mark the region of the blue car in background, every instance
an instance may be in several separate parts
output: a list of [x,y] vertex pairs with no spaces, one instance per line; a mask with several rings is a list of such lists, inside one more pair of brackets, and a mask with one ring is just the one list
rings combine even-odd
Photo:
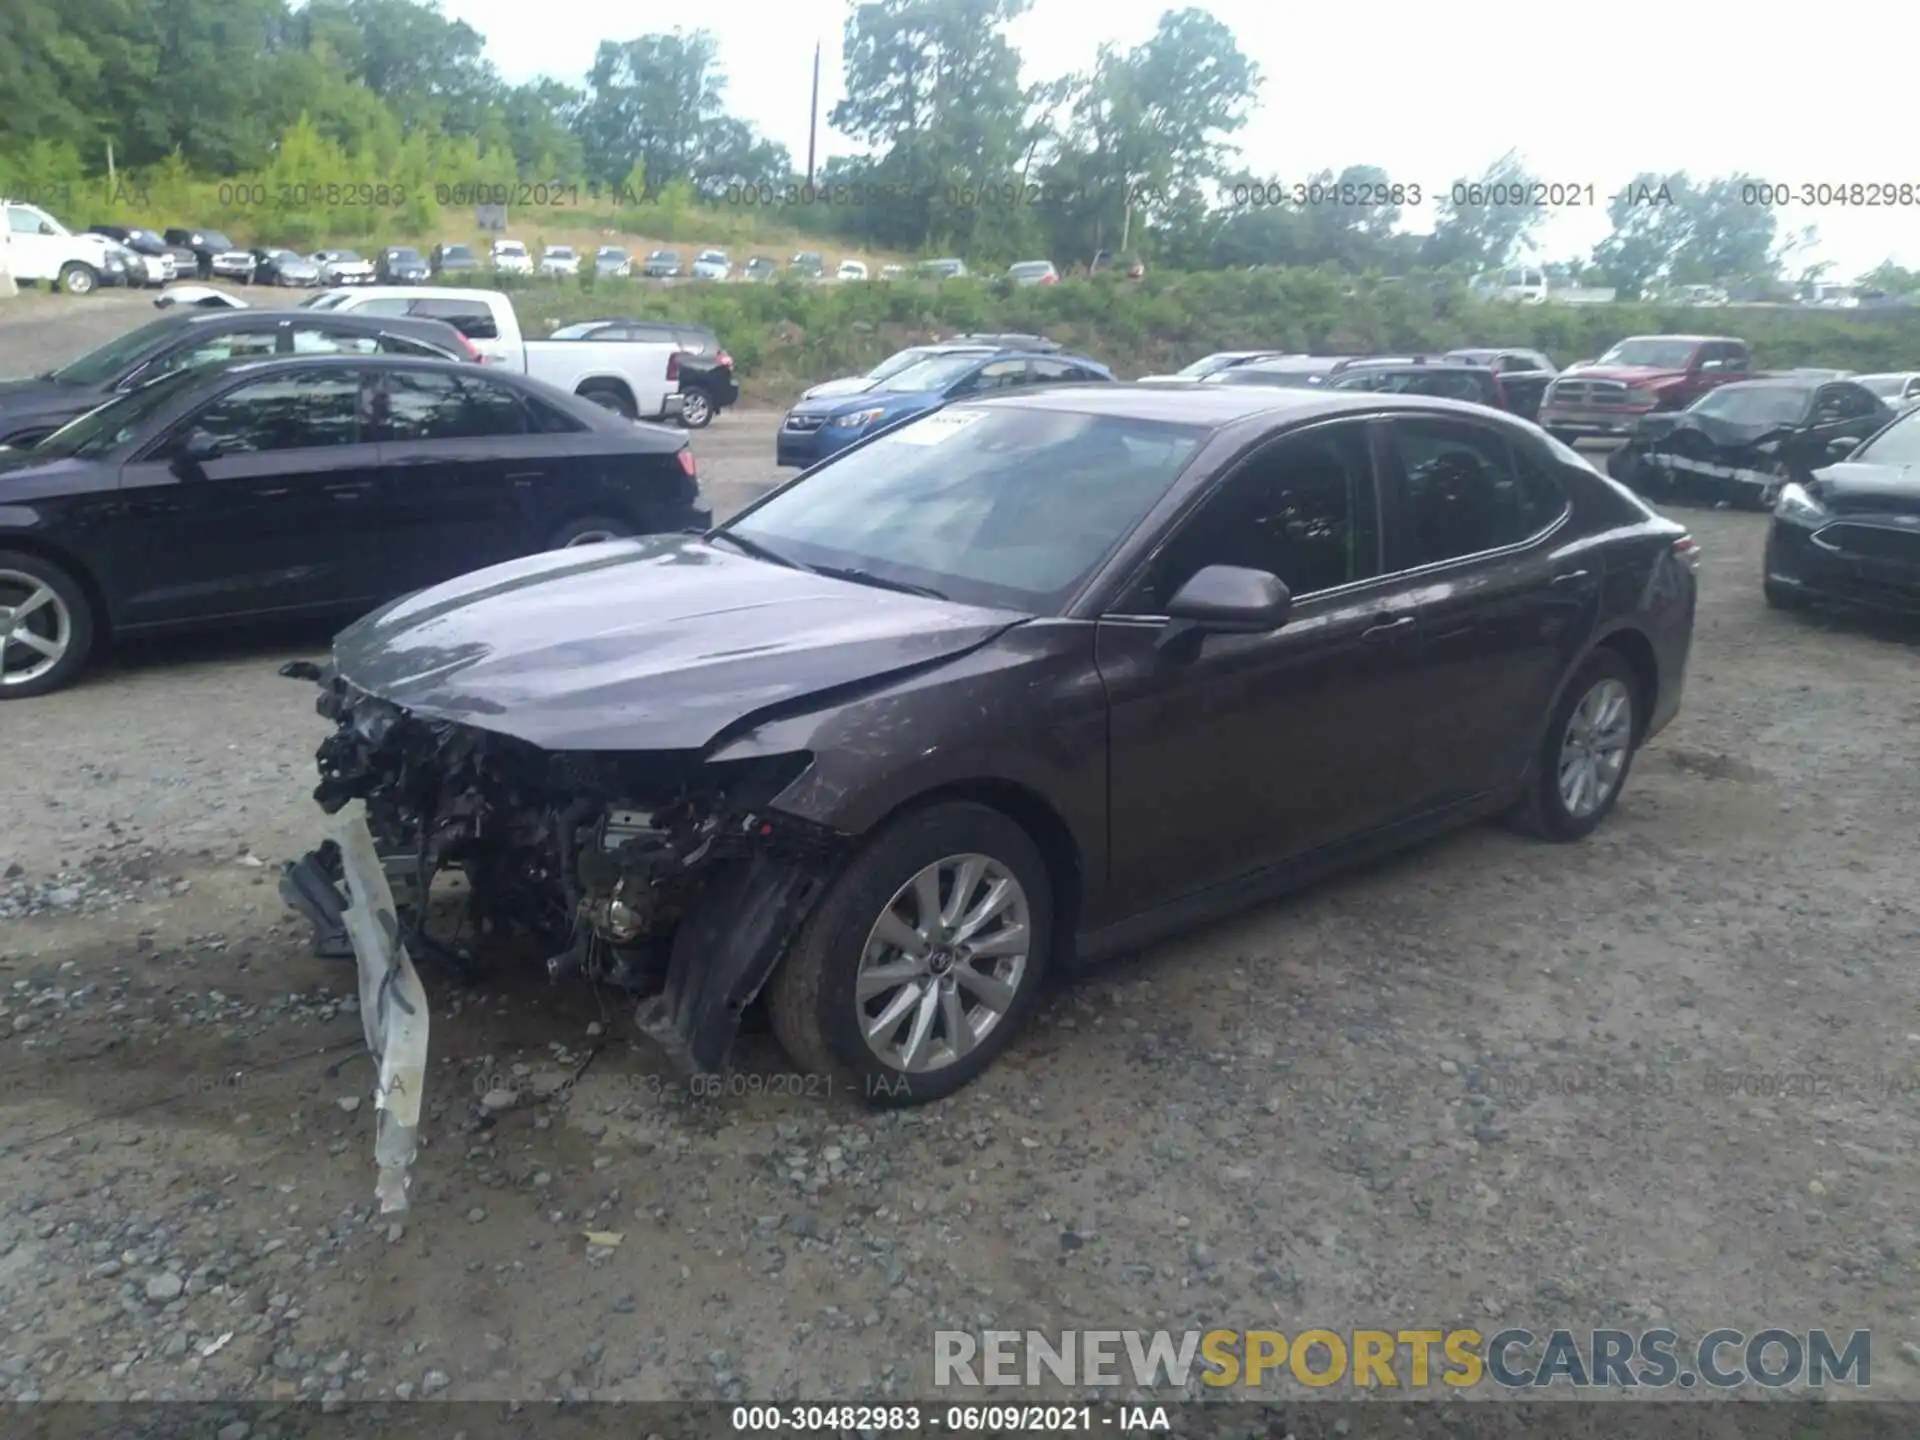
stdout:
[[776,460],[780,467],[808,467],[884,428],[938,408],[949,401],[1040,385],[1082,383],[1116,383],[1114,374],[1104,366],[1083,356],[1003,350],[989,353],[935,355],[913,364],[859,394],[803,400],[785,415],[776,438]]

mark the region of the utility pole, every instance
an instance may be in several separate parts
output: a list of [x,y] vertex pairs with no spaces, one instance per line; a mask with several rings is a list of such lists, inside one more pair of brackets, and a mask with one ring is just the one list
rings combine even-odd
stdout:
[[821,45],[817,40],[813,61],[812,84],[809,125],[807,172],[807,187],[813,186],[816,173],[817,131],[819,108]]

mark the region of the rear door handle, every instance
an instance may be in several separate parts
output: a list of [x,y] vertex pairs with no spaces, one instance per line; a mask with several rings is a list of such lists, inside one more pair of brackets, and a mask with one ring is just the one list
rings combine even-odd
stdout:
[[1370,627],[1362,632],[1362,640],[1379,641],[1404,632],[1417,624],[1416,617],[1411,615],[1404,615]]

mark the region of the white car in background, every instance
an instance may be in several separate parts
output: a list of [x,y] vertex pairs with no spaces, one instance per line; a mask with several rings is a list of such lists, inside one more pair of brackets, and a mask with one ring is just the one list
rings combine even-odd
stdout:
[[1007,273],[1007,278],[1016,285],[1057,284],[1060,278],[1052,262],[1044,260],[1015,263]]
[[533,272],[533,261],[524,243],[514,239],[498,239],[492,243],[490,255],[492,266],[498,273],[529,275]]
[[867,267],[863,262],[849,259],[842,261],[836,273],[836,279],[840,281],[865,281],[870,277]]
[[309,258],[320,270],[322,284],[328,286],[371,285],[377,280],[375,266],[353,250],[323,250],[312,254]]
[[580,258],[573,247],[564,245],[548,245],[543,251],[539,264],[540,273],[551,276],[569,277],[579,274]]
[[1859,384],[1865,387],[1896,411],[1904,411],[1920,404],[1920,371],[1907,372],[1891,372],[1859,375],[1851,377]]
[[730,279],[732,269],[731,262],[725,252],[717,250],[703,250],[695,256],[691,272],[694,279],[716,281]]

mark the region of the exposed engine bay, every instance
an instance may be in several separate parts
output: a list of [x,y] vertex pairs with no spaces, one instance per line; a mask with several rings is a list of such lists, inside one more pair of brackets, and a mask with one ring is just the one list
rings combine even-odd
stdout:
[[[381,874],[353,873],[349,862],[358,831],[350,827],[284,869],[280,893],[314,925],[317,953],[359,962],[363,994],[385,995],[412,958],[443,960],[471,984],[483,981],[490,941],[529,936],[541,945],[549,978],[583,977],[643,1000],[635,1020],[687,1074],[722,1069],[742,1014],[771,974],[847,842],[839,833],[768,807],[811,761],[805,753],[726,763],[708,762],[700,752],[560,754],[468,725],[423,719],[357,689],[331,671],[297,661],[281,673],[321,684],[316,709],[336,727],[318,748],[315,800],[329,817],[364,824]],[[435,881],[456,874],[466,881],[457,935],[436,933]],[[385,941],[357,914],[370,909],[391,920]],[[368,1013],[369,1045],[380,1059],[381,1014]]]

